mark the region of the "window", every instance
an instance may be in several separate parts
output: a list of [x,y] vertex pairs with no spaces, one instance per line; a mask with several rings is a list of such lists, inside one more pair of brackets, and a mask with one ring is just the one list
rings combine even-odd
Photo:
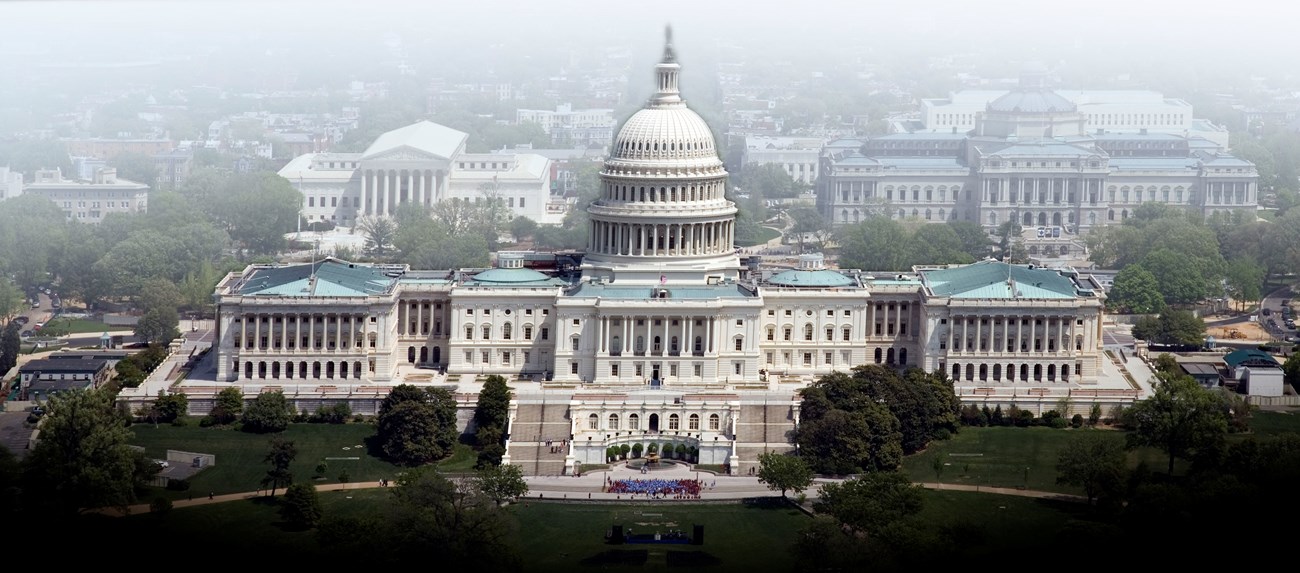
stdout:
[[832,335],[834,334],[833,329],[828,327],[825,331],[825,340],[828,341],[833,341],[834,336]]
[[503,325],[502,334],[502,338],[505,340],[510,340],[512,337],[512,324],[508,322]]
[[708,429],[711,430],[716,431],[720,429],[720,418],[718,414],[712,414],[709,416]]
[[580,345],[580,337],[576,336],[571,338],[571,350],[575,352],[579,351]]
[[743,337],[737,337],[734,342],[735,342],[734,346],[736,351],[743,351]]
[[571,366],[570,373],[575,375],[578,374],[578,362],[571,362]]
[[680,430],[680,417],[676,414],[670,414],[668,422],[668,430]]
[[733,373],[736,375],[742,375],[743,371],[743,363],[737,362],[733,364]]
[[629,415],[628,420],[628,429],[633,430],[639,429],[639,415],[634,413]]
[[769,341],[773,341],[774,337],[775,329],[771,327],[767,327],[767,332],[766,339]]
[[812,366],[812,352],[804,352],[803,355],[803,366]]
[[792,330],[790,327],[786,327],[783,332],[785,341],[790,341],[792,336]]
[[502,351],[502,365],[511,365],[511,352],[507,351]]
[[842,330],[842,340],[847,342],[851,340],[851,327],[845,326]]
[[611,365],[611,376],[614,377],[618,377],[619,375],[619,364],[615,363]]
[[813,341],[813,326],[810,324],[806,324],[804,331],[804,341]]
[[833,359],[832,352],[829,352],[829,351],[824,353],[824,364],[825,364],[829,365],[833,363]]
[[525,326],[523,329],[524,340],[532,340],[532,326]]
[[473,339],[473,327],[473,325],[466,326],[466,332],[465,337],[468,341]]
[[485,341],[491,339],[491,325],[484,325],[482,328],[482,337]]
[[599,428],[599,420],[598,415],[593,413],[589,415],[588,420],[588,429],[595,430]]
[[543,327],[540,331],[540,336],[541,340],[548,340],[549,338],[549,329],[545,327]]
[[688,419],[688,430],[699,430],[700,424],[699,414],[691,414]]
[[488,364],[489,362],[489,352],[485,350],[481,352],[481,363],[484,364]]
[[619,416],[616,414],[610,414],[609,419],[609,425],[608,429],[613,430],[619,430]]

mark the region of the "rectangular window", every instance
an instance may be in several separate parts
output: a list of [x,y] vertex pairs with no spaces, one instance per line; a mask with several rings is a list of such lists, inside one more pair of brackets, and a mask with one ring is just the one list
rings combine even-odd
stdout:
[[315,205],[315,198],[313,197],[308,197],[309,207],[314,207]]
[[636,363],[634,368],[635,376],[639,377],[643,376],[643,363]]
[[743,324],[744,326],[743,320],[736,320],[735,325],[738,327],[743,327]]
[[511,352],[507,351],[502,351],[502,364],[507,365],[511,365]]
[[545,327],[543,327],[540,332],[540,336],[541,340],[548,340],[549,338],[549,329]]
[[743,371],[743,363],[737,362],[733,364],[733,373],[736,375],[742,375]]
[[833,363],[832,352],[825,352],[824,355],[824,364],[825,364],[829,365]]
[[484,364],[488,364],[489,362],[489,352],[487,351],[482,351],[481,354],[481,363]]
[[468,363],[472,363],[472,351],[466,351],[465,354],[465,362]]
[[578,362],[574,361],[576,362],[571,362],[571,368],[570,370],[571,374],[578,374]]
[[702,376],[702,365],[697,363],[693,365],[693,369],[694,377],[698,378]]
[[788,327],[783,330],[783,340],[790,341],[792,336],[792,329]]
[[523,330],[524,338],[526,340],[532,340],[532,326],[525,326]]
[[525,208],[525,198],[520,196],[519,201],[519,208],[521,209]]
[[803,355],[803,366],[812,366],[812,352],[804,352]]
[[614,363],[612,364],[611,365],[611,376],[616,377],[620,376],[619,375],[619,364],[615,363]]
[[338,199],[337,197],[331,197],[331,207],[337,207]]

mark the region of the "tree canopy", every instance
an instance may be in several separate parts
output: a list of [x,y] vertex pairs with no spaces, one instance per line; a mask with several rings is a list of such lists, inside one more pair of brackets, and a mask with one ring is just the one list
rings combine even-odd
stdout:
[[439,460],[450,455],[457,440],[456,405],[454,397],[445,388],[423,388],[408,384],[402,384],[395,387],[381,404],[377,418],[377,432],[376,439],[382,452],[393,462],[409,466],[415,466]]
[[814,474],[806,462],[798,456],[776,452],[766,452],[759,455],[759,463],[758,480],[774,490],[779,490],[784,499],[787,491],[801,492],[811,486]]
[[1215,391],[1203,388],[1192,377],[1169,372],[1157,372],[1154,391],[1150,397],[1134,404],[1125,415],[1123,423],[1133,431],[1128,436],[1131,445],[1155,446],[1168,454],[1168,474],[1173,475],[1175,458],[1189,459],[1193,456],[1215,454],[1222,447],[1228,431],[1228,414],[1221,399],[1215,395]]
[[1188,310],[1166,310],[1157,317],[1145,316],[1139,319],[1133,326],[1132,333],[1135,337],[1156,344],[1186,345],[1198,347],[1204,343],[1206,328],[1204,321]]

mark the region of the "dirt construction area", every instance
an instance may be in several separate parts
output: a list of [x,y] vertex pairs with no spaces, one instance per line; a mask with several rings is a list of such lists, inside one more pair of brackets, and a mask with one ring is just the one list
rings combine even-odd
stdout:
[[[1253,321],[1245,321],[1221,326],[1207,326],[1206,336],[1212,336],[1219,340],[1235,340],[1268,341],[1274,338],[1262,325]],[[1227,317],[1207,316],[1203,318],[1208,322]]]

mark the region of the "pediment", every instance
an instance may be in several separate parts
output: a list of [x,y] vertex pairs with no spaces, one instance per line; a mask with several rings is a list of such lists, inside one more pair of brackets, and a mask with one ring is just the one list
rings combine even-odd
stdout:
[[410,146],[401,146],[393,149],[387,150],[363,158],[367,161],[446,161],[450,158],[440,156],[436,154]]

